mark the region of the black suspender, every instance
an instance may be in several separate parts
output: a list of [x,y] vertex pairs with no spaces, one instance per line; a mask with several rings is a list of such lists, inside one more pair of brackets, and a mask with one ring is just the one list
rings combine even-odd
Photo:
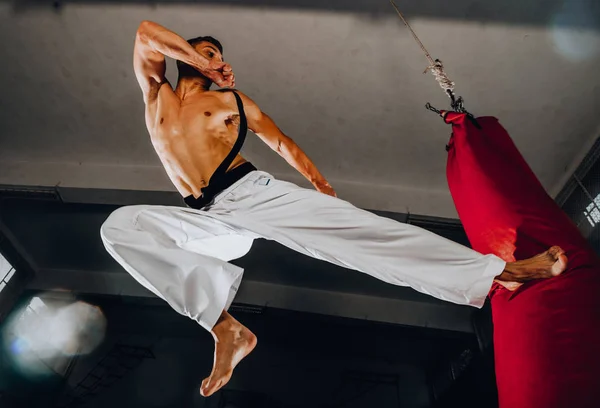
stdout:
[[197,209],[201,209],[211,203],[215,196],[230,186],[250,172],[256,170],[255,166],[248,162],[241,165],[229,172],[227,171],[244,144],[247,132],[247,120],[241,98],[235,89],[221,89],[220,92],[232,92],[236,99],[240,120],[238,131],[238,137],[231,150],[212,175],[207,186],[201,189],[202,194],[198,199],[191,196],[186,197],[184,200],[189,207]]
[[247,130],[247,120],[241,98],[235,89],[221,89],[220,92],[232,92],[236,99],[240,120],[237,140],[229,153],[215,171],[209,181],[209,187],[212,182],[225,174],[233,161],[240,151],[245,141]]

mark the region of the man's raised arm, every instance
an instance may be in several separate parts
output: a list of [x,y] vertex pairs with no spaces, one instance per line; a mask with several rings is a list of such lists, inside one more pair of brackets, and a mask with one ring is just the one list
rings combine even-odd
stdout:
[[177,34],[158,24],[150,21],[143,21],[137,30],[134,49],[134,69],[136,77],[144,94],[146,102],[165,80],[165,56],[185,63],[196,69],[219,86],[229,86],[233,78],[224,76],[219,70],[225,64],[221,62],[210,62],[195,50],[187,41]]
[[260,110],[260,109],[250,98],[238,91],[242,99],[249,127],[258,137],[283,158],[295,169],[303,175],[318,191],[335,197],[336,193],[314,164],[296,143],[282,132],[268,115]]

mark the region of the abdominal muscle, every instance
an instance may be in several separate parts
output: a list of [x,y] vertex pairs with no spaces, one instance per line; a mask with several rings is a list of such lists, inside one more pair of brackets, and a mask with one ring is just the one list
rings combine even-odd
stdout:
[[[156,149],[159,157],[171,181],[183,197],[192,195],[197,198],[202,195],[201,189],[207,186],[212,175],[230,151],[231,147],[217,140],[200,142],[205,137],[198,140],[182,140],[169,143],[168,148]],[[235,168],[246,161],[242,156],[238,154],[230,166],[228,170]]]

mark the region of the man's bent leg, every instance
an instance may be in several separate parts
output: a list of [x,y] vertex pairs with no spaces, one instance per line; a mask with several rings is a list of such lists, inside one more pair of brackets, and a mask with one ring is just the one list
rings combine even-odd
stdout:
[[233,234],[212,219],[201,215],[187,213],[176,207],[144,206],[121,207],[112,213],[101,228],[101,237],[108,252],[140,283],[155,294],[168,302],[170,306],[179,313],[195,320],[207,330],[211,330],[223,310],[230,306],[243,274],[243,269],[226,262],[248,253],[253,239]]
[[166,301],[178,312],[195,320],[215,337],[215,361],[211,376],[204,381],[201,393],[207,397],[228,382],[235,367],[255,346],[256,338],[250,331],[226,312],[236,293],[243,273],[242,269],[226,262],[244,255],[251,247],[254,238],[233,233],[227,226],[198,212],[188,211],[177,207],[134,206],[120,208],[110,216],[101,228],[101,236],[107,250],[139,283]]

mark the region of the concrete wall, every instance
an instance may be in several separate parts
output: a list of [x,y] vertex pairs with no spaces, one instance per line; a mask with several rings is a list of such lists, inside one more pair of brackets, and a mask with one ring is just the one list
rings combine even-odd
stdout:
[[[187,37],[210,33],[224,42],[226,59],[234,65],[239,88],[252,97],[308,153],[343,198],[363,208],[456,217],[445,179],[446,144],[450,129],[422,106],[428,101],[441,108],[447,106],[447,99],[430,75],[421,75],[428,61],[386,1],[274,1],[228,2],[154,1],[63,1],[63,7],[55,11],[49,1],[0,2],[0,36],[9,38],[0,51],[0,106],[0,183],[150,190],[173,190],[148,140],[143,117],[143,103],[131,67],[132,42],[137,25],[144,19],[155,20]],[[521,1],[439,0],[432,2],[407,2],[401,6],[434,57],[442,59],[473,114],[499,116],[543,184],[555,194],[562,185],[567,168],[597,133],[600,123],[594,107],[598,104],[600,45],[598,10],[594,0],[536,0],[523,5]],[[294,183],[301,178],[256,138],[250,137],[242,152],[258,166]],[[174,65],[169,61],[168,76],[174,80]]]

